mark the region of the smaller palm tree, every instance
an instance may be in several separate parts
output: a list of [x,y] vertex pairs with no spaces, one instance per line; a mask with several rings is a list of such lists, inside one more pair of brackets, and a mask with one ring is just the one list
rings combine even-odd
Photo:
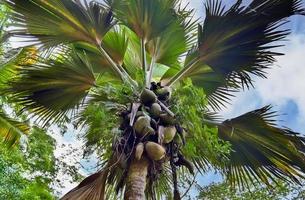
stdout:
[[67,118],[74,119],[76,125],[84,125],[86,129],[84,136],[88,153],[94,148],[103,164],[99,171],[84,180],[61,199],[114,199],[121,195],[126,199],[161,199],[165,197],[180,199],[179,180],[188,178],[198,172],[203,174],[211,165],[224,173],[232,183],[241,187],[247,187],[258,180],[262,183],[268,184],[276,178],[297,182],[304,176],[305,168],[304,155],[305,151],[304,138],[291,130],[279,127],[275,123],[274,118],[276,114],[267,106],[229,120],[222,121],[217,119],[217,111],[228,102],[235,92],[252,86],[254,76],[266,77],[265,69],[273,65],[276,56],[282,55],[273,50],[289,32],[280,28],[288,17],[298,14],[305,15],[300,0],[253,0],[247,7],[239,0],[227,10],[220,1],[206,1],[206,20],[202,23],[192,19],[193,12],[182,5],[180,0],[105,0],[104,4],[95,1],[63,0],[4,0],[5,4],[12,10],[11,17],[13,24],[10,34],[19,37],[39,48],[36,59],[25,63],[17,63],[10,67],[11,79],[4,81],[2,92],[13,102],[22,107],[22,111],[31,115],[46,126],[56,123],[65,123]]

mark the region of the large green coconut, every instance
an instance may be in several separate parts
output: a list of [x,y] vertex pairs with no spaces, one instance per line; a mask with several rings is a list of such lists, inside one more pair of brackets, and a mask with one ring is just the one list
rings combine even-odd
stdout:
[[147,142],[145,145],[145,150],[149,158],[155,161],[161,160],[161,159],[165,157],[166,152],[164,147],[154,142]]
[[136,132],[139,136],[143,136],[144,129],[147,127],[150,127],[150,117],[146,116],[140,116],[136,121],[134,125],[134,128]]
[[155,130],[150,126],[145,127],[142,131],[142,136],[149,135],[154,135],[155,134]]
[[160,118],[162,123],[165,125],[175,125],[176,121],[174,117],[171,116],[167,113],[162,113],[161,115],[160,113]]
[[156,102],[157,101],[157,97],[155,93],[152,91],[148,89],[144,89],[141,94],[140,96],[141,102],[142,103],[145,105],[150,105]]
[[168,126],[170,127],[165,127],[163,130],[164,140],[163,138],[163,143],[165,143],[166,144],[171,142],[175,136],[176,134],[176,128],[173,126]]
[[153,118],[154,116],[155,118],[159,117],[160,114],[162,110],[161,106],[157,103],[153,103],[150,108],[150,112]]

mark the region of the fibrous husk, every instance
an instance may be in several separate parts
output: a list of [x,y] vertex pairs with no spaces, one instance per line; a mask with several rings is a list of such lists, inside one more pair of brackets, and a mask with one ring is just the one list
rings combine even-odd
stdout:
[[161,115],[160,113],[160,118],[163,124],[166,125],[175,125],[176,122],[175,118],[166,113],[162,113]]
[[138,160],[140,160],[143,154],[144,150],[144,144],[142,143],[138,143],[140,144],[137,144],[135,151],[135,158]]
[[147,142],[145,145],[145,150],[149,158],[155,161],[161,160],[161,159],[165,157],[166,152],[164,147],[154,142]]
[[141,102],[142,103],[145,105],[150,105],[156,102],[157,101],[157,97],[155,93],[152,91],[148,89],[144,89],[141,94],[140,96]]
[[166,144],[171,142],[175,136],[176,134],[176,128],[173,126],[168,126],[170,127],[165,127],[163,130],[164,140],[163,138],[163,143],[165,143]]
[[150,112],[153,118],[154,116],[155,118],[159,117],[160,114],[162,110],[161,106],[157,103],[153,103],[150,108]]
[[138,135],[142,136],[144,135],[142,135],[145,128],[145,127],[149,127],[150,125],[150,117],[146,116],[140,116],[137,120],[134,125],[134,128],[136,132]]

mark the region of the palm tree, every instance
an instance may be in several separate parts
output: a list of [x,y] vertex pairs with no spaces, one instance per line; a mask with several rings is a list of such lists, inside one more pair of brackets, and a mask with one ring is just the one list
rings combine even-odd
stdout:
[[[7,11],[2,5],[0,8],[1,13],[0,14],[0,42],[1,40],[0,47],[0,90],[4,88],[3,84],[9,77],[10,73],[14,66],[16,61],[23,61],[25,51],[21,51],[17,54],[13,56],[11,51],[10,53],[4,51],[5,44],[4,46],[6,35],[3,29],[7,23],[8,18]],[[15,144],[23,134],[28,134],[29,128],[27,124],[18,121],[12,118],[7,114],[5,112],[3,106],[5,103],[5,99],[0,95],[0,141],[3,142],[9,146],[11,146]]]
[[47,126],[73,119],[76,125],[86,127],[84,137],[87,147],[94,147],[98,152],[103,165],[99,171],[84,180],[61,199],[112,199],[124,193],[124,199],[160,199],[173,193],[174,200],[180,199],[179,180],[189,178],[191,174],[203,173],[211,166],[221,171],[232,183],[241,187],[250,187],[252,183],[259,181],[268,184],[277,178],[298,183],[300,178],[304,178],[305,166],[305,138],[289,129],[276,126],[274,118],[277,114],[271,110],[270,105],[229,120],[220,121],[217,113],[233,96],[236,91],[251,87],[255,76],[266,78],[265,69],[271,67],[279,53],[274,50],[290,31],[281,29],[287,18],[293,15],[305,13],[300,0],[253,0],[247,7],[239,0],[227,10],[219,0],[209,0],[205,3],[206,17],[203,23],[193,19],[193,11],[183,6],[180,0],[106,0],[102,2],[81,0],[2,0],[10,8],[12,24],[10,35],[22,38],[27,45],[34,45],[39,49],[35,61],[13,64],[12,77],[4,82],[4,88],[0,90],[10,101],[22,107],[21,111],[35,119],[37,123]]

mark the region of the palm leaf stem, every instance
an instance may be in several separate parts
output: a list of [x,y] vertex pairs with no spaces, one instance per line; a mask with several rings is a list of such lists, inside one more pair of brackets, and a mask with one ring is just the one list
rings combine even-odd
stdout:
[[133,90],[134,91],[136,91],[137,85],[135,81],[133,80],[122,66],[116,64],[110,56],[102,46],[98,45],[99,48],[98,48],[100,52],[106,59],[111,65],[111,66],[114,70],[114,71],[118,73],[118,74],[122,80],[123,81],[129,83]]
[[176,84],[176,81],[180,80],[188,71],[200,61],[201,60],[197,58],[195,59],[194,59],[190,62],[183,68],[173,77],[167,82],[165,86],[171,87],[175,82]]
[[148,79],[146,85],[146,87],[150,87],[150,84],[152,80],[153,74],[153,70],[155,63],[155,56],[153,56],[148,70]]
[[159,100],[158,101],[159,105],[171,116],[174,117],[175,115],[170,109]]
[[141,49],[142,65],[142,69],[144,73],[144,84],[149,87],[148,84],[147,68],[146,55],[145,45],[146,43],[144,39],[142,37],[141,42]]

